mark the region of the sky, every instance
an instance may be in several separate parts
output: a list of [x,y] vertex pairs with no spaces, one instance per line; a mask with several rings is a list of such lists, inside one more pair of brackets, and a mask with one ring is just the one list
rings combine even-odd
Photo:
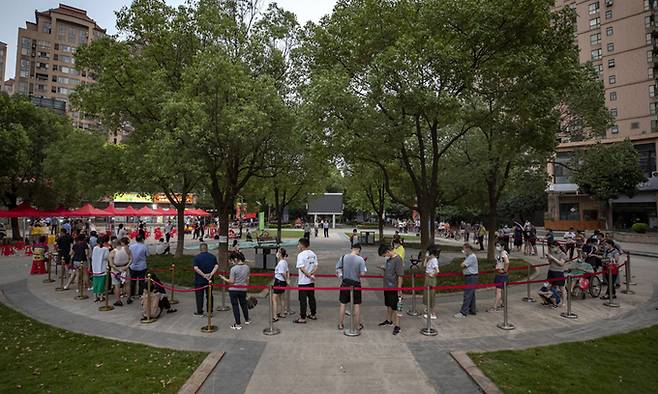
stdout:
[[[44,11],[56,7],[61,3],[86,10],[88,16],[96,21],[98,25],[106,29],[109,34],[115,34],[115,11],[126,5],[130,4],[132,0],[22,0],[18,1],[8,0],[1,0],[9,4],[3,4],[3,11],[0,15],[0,41],[7,43],[8,49],[5,79],[13,78],[15,73],[16,52],[18,28],[25,27],[25,21],[34,22],[34,10]],[[323,16],[330,13],[337,0],[278,0],[277,3],[283,8],[297,14],[298,20],[302,25],[308,21],[317,22]],[[169,5],[178,5],[184,3],[184,0],[165,0]]]

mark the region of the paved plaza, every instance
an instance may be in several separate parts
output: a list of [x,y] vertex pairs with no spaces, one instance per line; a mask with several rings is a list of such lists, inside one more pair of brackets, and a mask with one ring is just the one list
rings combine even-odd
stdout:
[[[106,312],[98,312],[98,303],[74,300],[75,291],[55,292],[56,284],[43,284],[43,276],[28,276],[31,260],[27,257],[0,257],[0,301],[39,321],[76,332],[176,349],[225,352],[225,355],[202,388],[205,393],[230,393],[291,392],[295,393],[351,391],[360,393],[393,391],[421,393],[437,392],[464,393],[478,392],[478,388],[449,355],[450,351],[488,350],[517,348],[588,339],[638,329],[658,323],[658,259],[632,256],[635,295],[619,295],[620,308],[606,308],[599,299],[576,300],[572,308],[579,317],[576,321],[559,317],[564,308],[548,309],[536,303],[528,304],[521,301],[526,291],[525,286],[512,287],[509,297],[509,318],[517,330],[503,331],[495,326],[503,320],[502,312],[490,313],[484,312],[493,302],[493,290],[478,290],[478,314],[460,321],[451,318],[461,304],[461,293],[437,297],[438,320],[432,322],[439,335],[426,338],[418,332],[426,323],[422,318],[403,315],[401,335],[393,336],[390,328],[376,325],[386,317],[382,293],[364,292],[362,315],[365,327],[359,337],[348,337],[336,329],[339,297],[336,292],[318,291],[318,320],[304,325],[293,324],[290,316],[276,323],[282,332],[275,336],[266,336],[261,332],[267,325],[267,301],[261,297],[256,308],[251,311],[253,324],[238,331],[228,329],[233,320],[232,312],[215,312],[214,323],[220,327],[216,333],[204,334],[199,330],[206,320],[193,317],[194,294],[178,293],[177,313],[164,315],[155,323],[148,325],[140,324],[137,303]],[[336,261],[350,247],[347,238],[336,229],[328,239],[313,237],[311,247],[318,255],[321,274],[333,274]],[[363,250],[368,257],[369,274],[379,274],[374,266],[382,263],[372,246]],[[380,287],[382,279],[364,279],[363,287]],[[337,279],[320,278],[318,286],[337,286]],[[441,259],[445,263],[458,255],[444,252]],[[298,311],[297,292],[291,296],[293,310]],[[545,278],[545,266],[535,276]],[[294,265],[296,252],[291,252],[290,263]],[[543,262],[532,257],[533,264]],[[405,310],[410,304],[407,296]]]

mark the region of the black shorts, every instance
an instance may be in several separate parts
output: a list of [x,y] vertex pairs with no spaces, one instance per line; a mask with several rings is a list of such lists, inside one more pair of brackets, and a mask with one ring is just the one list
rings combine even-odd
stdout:
[[63,261],[67,264],[69,264],[71,260],[71,258],[70,254],[64,254],[61,256]]
[[[280,286],[283,287],[287,287],[287,282],[276,279],[274,281],[274,287]],[[285,290],[281,289],[273,289],[273,294],[281,294],[285,293]]]
[[559,280],[551,281],[550,283],[555,286],[564,286],[565,284],[565,279],[564,272],[558,271],[553,271],[549,270],[548,273],[547,280],[556,279],[562,278]]
[[384,291],[384,296],[385,306],[389,307],[393,310],[397,310],[398,302],[398,292],[396,291]]
[[[351,290],[340,290],[339,295],[339,302],[342,304],[346,304],[350,303],[350,294]],[[353,302],[355,306],[362,303],[362,298],[361,291],[359,290],[354,290],[354,298]],[[351,287],[347,285],[343,283],[340,287]],[[359,282],[360,283],[354,287],[361,287],[361,283]]]

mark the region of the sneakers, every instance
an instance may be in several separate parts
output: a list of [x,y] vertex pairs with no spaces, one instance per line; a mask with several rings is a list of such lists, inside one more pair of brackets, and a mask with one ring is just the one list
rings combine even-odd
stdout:
[[192,316],[199,317],[204,317],[204,313],[200,313],[196,312],[192,314],[194,315]]
[[233,330],[240,330],[242,329],[241,325],[237,324],[234,324],[229,327]]
[[460,312],[456,314],[453,317],[456,319],[465,319],[466,317],[466,315],[464,315]]
[[244,322],[245,325],[249,325],[253,322],[250,320],[248,320]]
[[[438,317],[434,314],[431,314],[430,317],[431,320],[436,320],[437,318]],[[426,312],[423,316],[423,318],[427,319],[427,314]]]
[[115,306],[123,306],[123,303],[121,301],[117,301],[112,304]]
[[132,298],[128,297],[127,301],[125,302],[128,304],[132,304],[133,301]]
[[393,322],[386,320],[385,321],[378,324],[378,326],[392,325],[393,323]]
[[392,334],[395,335],[399,334],[401,332],[401,328],[399,326],[395,326],[393,330]]

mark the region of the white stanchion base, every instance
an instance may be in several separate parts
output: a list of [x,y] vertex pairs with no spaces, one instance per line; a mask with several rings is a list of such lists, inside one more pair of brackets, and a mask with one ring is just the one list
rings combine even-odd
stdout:
[[499,328],[503,330],[513,330],[516,328],[513,324],[509,323],[506,326],[504,323],[500,323],[496,326]]
[[263,330],[263,332],[264,335],[272,336],[275,335],[280,334],[281,330],[280,329],[276,327],[272,327],[271,330],[269,327]]
[[429,336],[434,336],[438,335],[438,331],[436,329],[432,328],[424,328],[419,331],[422,335]]
[[577,319],[578,317],[578,315],[573,313],[570,314],[566,312],[564,312],[560,314],[563,318],[572,319]]

